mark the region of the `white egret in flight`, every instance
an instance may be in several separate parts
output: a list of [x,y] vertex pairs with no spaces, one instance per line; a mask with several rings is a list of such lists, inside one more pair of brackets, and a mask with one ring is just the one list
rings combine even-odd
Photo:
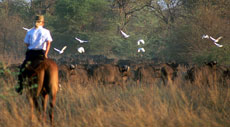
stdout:
[[138,48],[138,53],[141,52],[145,52],[145,49],[143,48]]
[[79,47],[78,50],[79,53],[84,53],[85,51],[83,47]]
[[68,46],[65,46],[60,50],[56,48],[53,49],[58,52],[60,54],[62,54],[67,47]]
[[145,44],[145,41],[142,39],[141,39],[137,41],[137,45],[144,44]]
[[81,43],[84,43],[89,41],[82,40],[76,37],[74,38]]
[[222,36],[221,36],[216,39],[208,35],[204,35],[203,34],[202,39],[206,38],[207,39],[211,39],[214,43],[215,45],[219,47],[223,47],[223,45],[216,43],[220,41],[219,40],[223,38]]

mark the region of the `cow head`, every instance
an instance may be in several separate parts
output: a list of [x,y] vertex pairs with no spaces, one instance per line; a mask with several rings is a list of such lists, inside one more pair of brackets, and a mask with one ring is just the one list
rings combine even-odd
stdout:
[[127,65],[121,65],[120,67],[119,65],[119,70],[121,73],[128,72],[130,69],[131,68]]
[[211,62],[206,62],[204,63],[210,67],[215,67],[213,66],[217,65],[217,61],[209,61]]

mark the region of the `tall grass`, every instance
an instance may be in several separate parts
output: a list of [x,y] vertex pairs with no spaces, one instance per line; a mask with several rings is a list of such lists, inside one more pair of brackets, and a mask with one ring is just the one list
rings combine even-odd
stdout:
[[[82,86],[79,84],[62,84],[62,88],[57,95],[57,101],[55,109],[55,125],[58,127],[203,127],[230,127],[230,89],[228,85],[214,84],[212,86],[199,84],[199,85],[192,84],[181,79],[180,79],[175,82],[176,83],[165,86],[160,83],[153,85],[137,86],[131,83],[122,89],[120,86],[94,86],[90,84],[87,86]],[[30,121],[30,107],[25,94],[19,95],[14,92],[14,89],[16,82],[13,77],[10,82],[1,78],[0,93],[0,127],[20,127],[31,126]],[[35,120],[35,126],[49,126],[49,123],[43,123],[38,120]]]

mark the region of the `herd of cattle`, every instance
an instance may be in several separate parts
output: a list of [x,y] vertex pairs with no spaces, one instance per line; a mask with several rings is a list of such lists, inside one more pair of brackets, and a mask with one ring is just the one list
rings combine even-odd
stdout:
[[[127,84],[135,84],[139,85],[150,84],[148,85],[159,83],[166,85],[176,83],[180,81],[196,84],[210,84],[215,83],[230,84],[230,66],[218,65],[215,61],[207,63],[200,65],[188,65],[172,63],[164,63],[156,64],[152,62],[135,63],[132,61],[121,61],[111,62],[107,63],[106,61],[112,61],[110,60],[104,60],[104,58],[100,58],[103,59],[101,63],[93,61],[90,63],[69,62],[71,61],[69,59],[64,62],[57,61],[59,68],[59,83],[62,84],[68,83],[72,84],[74,83],[84,85],[89,85],[87,84],[94,85],[119,85],[123,86]],[[11,71],[16,71],[18,66],[13,65],[9,67]]]
[[230,67],[219,65],[215,62],[210,62],[202,65],[182,65],[174,63],[164,63],[160,64],[146,63],[129,63],[107,64],[65,64],[59,65],[59,77],[61,82],[70,82],[85,85],[90,84],[101,85],[99,84],[106,85],[111,84],[124,86],[124,85],[132,83],[139,85],[147,84],[149,85],[159,83],[166,85],[175,83],[177,81],[185,81],[190,83],[199,84],[205,84],[220,83],[229,84],[230,78]]

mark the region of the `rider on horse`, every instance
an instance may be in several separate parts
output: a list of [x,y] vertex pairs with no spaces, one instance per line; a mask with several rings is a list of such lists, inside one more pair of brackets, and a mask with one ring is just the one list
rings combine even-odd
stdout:
[[27,47],[26,56],[26,57],[23,63],[20,68],[20,73],[18,77],[19,81],[19,88],[15,89],[18,93],[22,93],[23,87],[23,79],[25,76],[28,65],[31,68],[36,68],[39,64],[42,61],[46,58],[48,58],[48,56],[47,56],[49,51],[51,42],[52,42],[52,38],[49,30],[43,28],[45,22],[44,20],[44,16],[42,15],[37,15],[35,18],[35,26],[27,32],[26,37],[25,35],[24,41]]

